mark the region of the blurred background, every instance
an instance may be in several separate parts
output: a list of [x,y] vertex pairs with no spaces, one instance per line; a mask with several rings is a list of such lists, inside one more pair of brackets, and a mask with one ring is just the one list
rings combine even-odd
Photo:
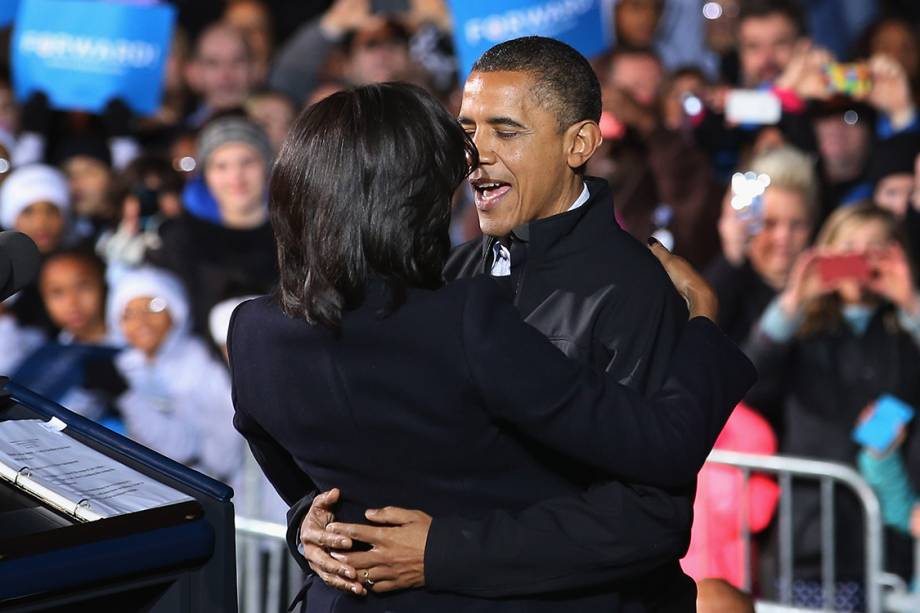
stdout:
[[[602,144],[585,171],[612,184],[616,219],[640,241],[653,235],[705,273],[721,298],[720,324],[758,365],[761,381],[732,417],[699,480],[693,539],[683,567],[701,584],[701,610],[745,610],[757,598],[760,610],[920,611],[913,593],[920,528],[920,441],[912,416],[920,401],[920,307],[915,276],[920,247],[920,3],[903,0],[489,0],[337,0],[333,2],[3,0],[0,8],[0,226],[32,236],[44,258],[39,281],[0,305],[0,372],[170,457],[235,486],[241,602],[246,611],[280,610],[301,581],[280,540],[286,508],[263,478],[235,431],[224,349],[230,314],[246,298],[270,292],[278,276],[266,205],[269,170],[291,123],[302,109],[342,88],[396,79],[424,86],[456,114],[466,73],[478,54],[500,41],[532,33],[559,37],[590,57],[603,89]],[[454,197],[451,239],[455,245],[481,236],[471,194],[463,186]]]

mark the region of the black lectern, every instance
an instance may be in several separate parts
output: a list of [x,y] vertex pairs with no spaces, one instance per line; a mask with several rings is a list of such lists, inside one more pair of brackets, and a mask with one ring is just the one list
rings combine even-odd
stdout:
[[64,610],[68,611],[235,612],[237,608],[233,511],[231,488],[137,444],[1,377],[0,422],[23,419],[61,420],[66,426],[67,435],[112,459],[191,498],[175,504],[84,522],[48,505],[7,482],[0,482],[0,609],[20,611]]

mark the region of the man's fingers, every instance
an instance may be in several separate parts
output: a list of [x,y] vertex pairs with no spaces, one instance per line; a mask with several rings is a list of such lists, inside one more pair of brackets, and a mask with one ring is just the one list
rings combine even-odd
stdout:
[[332,523],[327,526],[327,531],[359,541],[374,545],[382,542],[384,533],[382,528],[358,524],[336,523]]
[[328,573],[337,575],[349,579],[357,579],[357,572],[354,566],[334,558],[321,548],[314,546],[305,546],[304,551],[304,556],[314,570],[320,569]]
[[367,519],[378,524],[383,524],[402,525],[414,521],[417,517],[418,511],[416,511],[392,506],[388,506],[380,509],[370,509],[366,511],[365,515]]
[[379,593],[383,593],[398,590],[396,589],[401,589],[396,581],[387,580],[385,581],[375,582],[373,586],[370,588],[372,592]]
[[[359,571],[359,580],[363,582],[365,586],[368,590],[376,592],[391,591],[398,588],[396,572],[391,568],[387,566],[378,566]],[[368,578],[372,583],[366,582]]]
[[316,496],[311,506],[311,509],[315,507],[320,507],[326,510],[331,510],[331,507],[335,505],[339,500],[341,493],[337,487]]
[[[372,551],[350,552],[345,553],[339,552],[332,552],[331,556],[340,563],[355,569],[369,569],[377,567],[388,562],[380,551]],[[357,578],[360,579],[363,570],[357,570],[358,574]]]
[[366,588],[362,585],[356,582],[347,581],[333,574],[330,574],[320,570],[316,571],[316,573],[325,584],[336,589],[358,595],[366,595]]
[[351,539],[345,536],[331,532],[328,529],[304,528],[301,533],[301,540],[305,545],[309,544],[331,549],[351,549],[353,545]]

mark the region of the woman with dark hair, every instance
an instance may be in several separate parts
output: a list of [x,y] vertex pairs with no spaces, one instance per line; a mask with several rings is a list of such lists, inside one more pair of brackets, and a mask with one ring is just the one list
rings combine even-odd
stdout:
[[[343,493],[336,517],[343,521],[364,521],[364,509],[384,503],[472,517],[498,507],[512,511],[547,498],[581,494],[585,485],[554,470],[551,452],[562,453],[615,479],[668,487],[692,482],[733,406],[754,379],[748,360],[713,326],[714,295],[684,263],[657,251],[676,278],[694,314],[677,348],[665,386],[648,399],[564,357],[544,336],[523,322],[494,279],[484,276],[443,285],[441,270],[448,252],[450,196],[477,161],[476,150],[455,119],[422,89],[402,84],[383,84],[337,93],[305,110],[295,121],[273,170],[269,207],[277,241],[281,283],[277,295],[244,302],[234,314],[228,342],[235,403],[234,422],[278,492],[290,505],[312,489],[340,486]],[[365,602],[316,581],[306,586],[307,611],[608,611],[618,599],[610,586],[552,598],[486,600],[420,590],[368,595]],[[356,570],[368,587],[387,578],[381,568]]]

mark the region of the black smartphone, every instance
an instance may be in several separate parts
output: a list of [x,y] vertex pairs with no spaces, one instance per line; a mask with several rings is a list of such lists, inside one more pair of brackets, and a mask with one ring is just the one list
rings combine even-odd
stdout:
[[376,14],[387,15],[403,13],[406,13],[410,11],[409,0],[371,0],[371,13]]
[[140,187],[133,190],[134,195],[138,200],[140,207],[140,218],[148,218],[159,213],[159,194],[156,190],[151,190],[145,187]]

